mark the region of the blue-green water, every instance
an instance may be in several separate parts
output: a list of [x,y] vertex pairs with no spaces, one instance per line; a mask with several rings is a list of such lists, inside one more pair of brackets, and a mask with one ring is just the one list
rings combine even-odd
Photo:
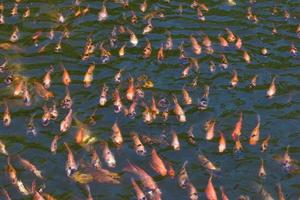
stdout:
[[[43,104],[52,105],[52,100],[47,102],[36,95],[33,86],[34,81],[41,82],[50,65],[54,66],[50,90],[55,94],[55,100],[58,106],[65,95],[65,87],[61,81],[62,71],[59,65],[63,64],[70,73],[72,81],[69,88],[74,102],[73,107],[74,114],[80,121],[87,122],[92,113],[96,110],[96,124],[88,127],[98,140],[109,140],[109,145],[117,160],[117,166],[110,170],[121,174],[121,185],[90,183],[93,199],[113,200],[120,199],[136,199],[134,191],[130,182],[130,177],[139,178],[131,174],[122,172],[128,161],[137,164],[153,177],[162,192],[162,199],[188,199],[188,192],[178,187],[177,178],[159,177],[149,166],[152,146],[146,144],[147,154],[143,157],[136,155],[130,135],[131,131],[157,137],[165,135],[170,142],[172,130],[177,132],[182,150],[176,151],[166,145],[154,146],[161,157],[172,163],[177,173],[184,162],[188,161],[187,170],[191,181],[197,189],[201,200],[206,198],[204,192],[210,173],[202,167],[197,159],[198,149],[222,170],[213,176],[214,185],[220,198],[219,186],[223,185],[230,199],[236,199],[241,195],[248,195],[253,199],[263,199],[256,188],[262,185],[274,199],[278,199],[276,185],[280,182],[287,199],[293,200],[299,198],[300,180],[299,175],[286,173],[274,158],[284,153],[288,144],[291,158],[300,160],[299,152],[300,88],[300,63],[299,54],[291,55],[290,50],[292,44],[299,48],[299,39],[296,32],[299,23],[300,1],[258,1],[252,4],[247,1],[239,2],[234,6],[229,6],[225,0],[202,1],[208,6],[209,11],[202,11],[206,21],[200,21],[197,16],[197,10],[190,7],[192,2],[171,0],[170,2],[148,0],[148,8],[144,14],[138,8],[143,1],[129,1],[129,8],[123,8],[120,3],[106,2],[109,18],[103,22],[97,21],[99,11],[102,5],[100,1],[82,1],[80,5],[81,9],[89,7],[89,13],[74,18],[74,13],[78,8],[72,0],[60,0],[48,1],[38,0],[28,1],[22,0],[18,6],[18,16],[11,16],[10,12],[14,5],[14,1],[3,1],[5,24],[0,25],[0,42],[14,45],[7,49],[0,48],[1,64],[7,58],[7,71],[1,75],[1,99],[7,100],[11,113],[12,121],[9,127],[0,126],[0,136],[12,158],[11,163],[16,168],[18,177],[28,188],[36,178],[38,188],[44,185],[44,191],[59,199],[86,199],[85,187],[75,182],[66,175],[65,168],[67,154],[63,143],[67,142],[73,151],[78,162],[81,160],[90,161],[90,154],[85,149],[76,144],[74,138],[77,128],[74,121],[69,131],[63,134],[58,142],[57,154],[53,155],[50,150],[50,144],[55,135],[59,133],[59,126],[68,111],[58,107],[60,116],[45,127],[41,125],[42,109]],[[151,124],[144,123],[142,117],[143,108],[139,103],[135,119],[130,119],[122,112],[115,115],[112,103],[112,92],[117,86],[120,90],[123,103],[129,107],[125,94],[130,76],[136,79],[145,74],[154,82],[154,88],[144,90],[146,103],[150,105],[152,94],[158,100],[165,96],[171,103],[169,119],[163,123],[161,115]],[[9,73],[22,77],[27,81],[32,98],[32,106],[24,106],[21,98],[13,96],[14,86],[5,84],[4,80]],[[98,47],[88,60],[82,62],[81,58],[86,40],[90,35],[95,45],[104,41],[104,47],[112,53],[109,63],[102,64]],[[6,171],[7,157],[1,154],[0,161],[1,170],[0,177],[0,186],[8,191],[12,199],[30,199],[32,196],[23,196],[11,182]],[[229,29],[242,39],[243,43],[242,49],[247,51],[251,57],[251,63],[246,63],[243,59],[243,52],[230,43],[228,47],[220,47],[218,37],[219,33],[226,37],[225,27]],[[240,112],[243,112],[243,125],[241,139],[243,149],[240,157],[233,153],[234,144],[231,135]],[[117,42],[115,47],[110,47],[109,38],[114,26],[119,27],[121,25],[130,28],[137,35],[139,42],[135,48],[130,44],[128,33],[123,34],[117,33]],[[213,43],[214,54],[207,54],[202,44],[202,52],[199,56],[193,53],[189,37],[192,33],[200,43],[207,34]],[[200,71],[192,69],[185,79],[180,75],[189,62],[180,60],[178,47],[183,40],[186,56],[199,59]],[[40,180],[23,168],[14,156],[18,154],[35,164],[42,172],[45,180]],[[111,128],[116,119],[120,127],[125,141],[121,148],[116,148],[111,142]],[[172,93],[177,96],[186,113],[187,122],[183,123],[178,122],[173,112]],[[174,45],[173,50],[165,51],[165,60],[157,61],[156,56],[158,49],[167,39],[167,31],[171,32]],[[147,23],[142,17],[156,9],[165,14],[163,18],[156,17],[152,19],[153,31],[145,36],[142,32]],[[252,130],[255,126],[257,113],[261,116],[260,140],[256,146],[250,146],[248,142]],[[211,141],[206,141],[204,125],[206,121],[212,118],[216,119],[215,138]],[[83,78],[89,64],[96,63],[92,87],[83,88]],[[201,112],[197,107],[198,99],[202,97],[205,85],[210,85],[209,104],[207,109]],[[109,87],[108,102],[103,108],[98,105],[99,93],[104,83]],[[276,79],[277,93],[270,99],[264,97],[274,75]],[[193,105],[183,105],[181,89],[185,85],[193,100]],[[219,130],[223,132],[227,142],[227,148],[224,153],[218,153]],[[143,52],[147,38],[151,41],[153,50],[149,59],[143,59]],[[34,136],[26,133],[27,125],[32,115],[38,134]],[[228,89],[233,70],[238,70],[239,82],[236,88]],[[54,52],[55,46],[59,41],[65,28],[69,31],[71,37],[61,39],[62,52]],[[187,132],[192,125],[196,139],[196,145],[192,145],[187,142]],[[260,152],[260,144],[268,135],[272,135],[267,152]],[[264,160],[267,175],[264,179],[258,177],[260,159]],[[20,31],[20,39],[14,43],[8,41],[16,25]],[[258,19],[257,24],[245,17],[249,6]],[[229,64],[227,69],[219,68],[221,54],[225,54]],[[120,85],[114,82],[114,76],[120,69],[124,69]],[[253,75],[258,75],[256,88],[250,90],[248,86]],[[123,43],[127,43],[125,56],[120,58],[117,53]],[[99,141],[94,146],[101,158],[103,167],[109,169],[103,160]],[[138,24],[130,24],[131,10],[134,10],[138,18]],[[42,35],[35,45],[31,38],[38,30],[42,31]],[[50,40],[46,37],[50,29],[54,29],[54,39]],[[58,23],[58,13],[62,13],[65,18],[65,23]],[[216,71],[211,72],[209,68],[210,60],[216,64]],[[27,6],[31,12],[28,18],[22,17]],[[265,56],[261,54],[261,48],[267,48],[269,53]],[[177,14],[180,3],[184,9],[182,15]],[[47,44],[45,51],[40,53],[38,49]],[[197,78],[197,86],[192,87],[191,82]],[[278,8],[278,13],[272,14],[274,6]],[[290,14],[289,18],[284,17],[284,10]],[[278,34],[271,34],[275,26]]]

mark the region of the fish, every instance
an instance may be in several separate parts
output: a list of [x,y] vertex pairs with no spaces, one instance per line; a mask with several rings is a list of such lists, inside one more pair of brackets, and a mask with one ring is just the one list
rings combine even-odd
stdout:
[[225,38],[220,34],[218,36],[219,42],[221,47],[228,47],[229,45]]
[[55,101],[52,106],[49,110],[50,114],[52,120],[56,120],[58,116],[59,113],[58,112],[57,107]]
[[95,68],[95,64],[91,64],[88,68],[85,74],[83,82],[84,83],[84,87],[86,88],[90,87],[93,80],[93,73]]
[[15,84],[14,92],[13,94],[14,96],[18,96],[22,95],[24,90],[23,90],[25,82],[25,81],[21,79],[18,77],[16,77]]
[[191,200],[198,200],[199,197],[198,194],[197,190],[194,185],[190,182],[188,184],[189,198]]
[[264,165],[264,163],[263,159],[261,159],[261,163],[259,169],[258,176],[263,178],[264,177],[267,175],[266,172]]
[[268,54],[268,49],[266,48],[262,48],[261,50],[261,54],[265,56]]
[[16,26],[15,25],[13,33],[11,35],[9,41],[10,39],[10,42],[14,43],[18,41],[20,37],[20,32],[18,27]]
[[138,42],[138,39],[136,35],[131,29],[127,28],[127,30],[130,36],[130,43],[131,43],[133,47],[137,46]]
[[60,138],[60,136],[59,135],[55,135],[51,143],[50,150],[52,154],[56,154],[57,148],[57,143]]
[[43,78],[43,85],[45,89],[49,89],[51,85],[51,73],[53,73],[54,69],[53,65],[51,65],[49,69],[47,71]]
[[149,58],[151,56],[152,50],[152,46],[150,41],[147,37],[146,39],[146,45],[143,51],[143,58]]
[[186,91],[185,86],[183,86],[182,91],[183,99],[185,104],[187,105],[191,105],[192,103],[192,99],[189,94],[187,90]]
[[239,81],[238,74],[236,70],[233,70],[232,78],[231,79],[229,88],[230,87],[231,88],[235,88],[237,85]]
[[235,127],[232,133],[232,138],[235,142],[241,135],[242,126],[243,120],[243,115],[241,111],[240,113],[239,120],[236,122]]
[[223,69],[227,69],[229,64],[225,54],[221,54],[221,62],[220,67]]
[[61,66],[63,73],[62,78],[62,82],[65,84],[63,85],[69,86],[71,82],[71,78],[69,73],[66,68],[62,65]]
[[123,141],[123,139],[121,131],[117,123],[118,122],[115,122],[112,127],[112,134],[111,138],[113,143],[117,146],[118,146],[122,145]]
[[153,116],[148,105],[145,104],[147,103],[143,103],[143,106],[145,109],[142,114],[143,118],[143,120],[144,122],[149,124],[153,122],[154,118],[153,120]]
[[104,158],[105,162],[106,163],[108,167],[113,168],[117,167],[116,166],[116,162],[115,157],[112,152],[109,148],[108,144],[106,143],[108,142],[103,142],[102,147],[102,157]]
[[154,96],[152,94],[151,102],[150,111],[151,109],[152,118],[155,119],[156,119],[156,114],[157,116],[160,112],[156,104],[156,101]]
[[102,168],[99,168],[97,169],[88,164],[89,165],[82,165],[83,169],[84,170],[75,172],[73,178],[75,178],[75,181],[80,182],[84,184],[91,183],[89,182],[95,181],[99,183],[114,184],[120,184],[120,177],[118,174]]
[[109,89],[107,85],[105,84],[104,84],[100,93],[99,104],[101,106],[105,106],[105,105],[107,101],[107,94]]
[[278,183],[277,186],[278,200],[285,200],[286,198],[284,193],[282,189],[282,187],[280,183]]
[[70,176],[75,172],[78,170],[78,166],[73,153],[69,146],[65,141],[64,144],[64,145],[67,151],[67,159],[66,163],[65,168],[66,171],[68,176]]
[[7,165],[6,169],[8,173],[10,179],[12,183],[12,184],[16,185],[18,180],[17,179],[17,173],[14,167],[12,166],[10,157],[8,157],[7,160]]
[[190,39],[192,46],[193,51],[196,55],[200,55],[202,51],[202,49],[196,38],[192,35],[190,35]]
[[114,112],[117,113],[121,112],[123,107],[123,106],[120,95],[118,87],[117,89],[116,87],[113,93],[113,102]]
[[199,5],[198,5],[200,9],[204,10],[204,11],[208,12],[209,10],[208,6],[204,3],[199,3]]
[[266,93],[266,97],[270,99],[273,98],[276,93],[276,87],[275,83],[277,76],[274,76],[272,79],[271,83]]
[[150,175],[144,170],[138,166],[134,164],[133,164],[128,161],[128,165],[123,169],[125,172],[129,172],[134,174],[138,176],[141,181],[141,182],[144,187],[145,188],[150,190],[151,194],[153,194],[160,199],[161,192],[156,183]]
[[31,194],[31,192],[26,188],[21,180],[17,180],[16,185],[18,189],[22,194],[26,196]]
[[261,145],[261,152],[265,152],[267,149],[269,144],[270,138],[271,140],[271,135],[268,135],[263,141]]
[[180,170],[178,174],[178,184],[182,189],[186,189],[186,187],[188,186],[189,180],[189,178],[186,168],[187,163],[188,165],[188,161],[185,161]]
[[33,42],[36,43],[38,42],[38,39],[42,36],[42,32],[43,31],[40,30],[36,31],[32,37]]
[[289,154],[289,150],[290,146],[287,146],[287,147],[283,155],[279,157],[275,156],[274,159],[279,162],[281,166],[284,171],[290,174],[295,174],[299,173],[300,169],[296,160],[292,159]]
[[6,200],[12,200],[9,194],[6,189],[2,188],[1,190],[3,194],[4,195]]
[[135,97],[132,102],[128,109],[126,108],[124,108],[124,112],[126,116],[127,116],[131,119],[134,119],[136,116],[136,107],[138,104],[138,99],[139,98]]
[[41,122],[42,120],[42,125],[44,126],[48,126],[50,122],[51,118],[51,114],[49,108],[46,106],[48,105],[44,105],[42,108],[44,113],[43,114],[42,118]]
[[165,49],[168,50],[172,50],[173,48],[173,41],[172,36],[170,31],[167,31],[167,38],[165,44]]
[[107,20],[108,18],[108,12],[106,6],[105,7],[104,2],[98,14],[98,21],[102,22],[103,21]]
[[167,165],[168,175],[169,176],[173,179],[175,176],[175,171],[171,162],[167,162],[166,165]]
[[225,29],[227,33],[227,41],[230,42],[235,42],[236,38],[234,34],[229,28],[225,28]]
[[100,45],[99,50],[100,48],[101,56],[101,60],[102,64],[105,64],[109,62],[110,61],[111,53],[109,50],[105,49],[103,45],[104,45],[104,42],[101,42]]
[[116,83],[120,83],[121,82],[122,72],[125,70],[121,69],[115,74],[114,79]]
[[219,153],[223,153],[226,149],[226,140],[223,133],[221,132],[220,131],[220,136],[218,149]]
[[178,48],[180,53],[179,54],[179,59],[182,60],[186,60],[187,59],[184,48],[184,41],[182,41]]
[[197,15],[199,20],[204,21],[205,21],[205,17],[203,13],[204,12],[202,12],[200,7],[198,7],[197,10]]
[[4,73],[5,72],[7,68],[8,62],[7,58],[4,58],[4,62],[0,65],[0,73]]
[[30,118],[30,119],[27,125],[27,131],[26,129],[27,134],[33,134],[31,135],[36,136],[38,133],[36,128],[34,124],[34,116],[33,114]]
[[216,71],[216,63],[215,65],[214,61],[210,61],[209,67],[210,71],[211,73],[212,71],[212,73]]
[[148,6],[147,1],[148,0],[144,0],[144,1],[141,5],[140,3],[140,7],[139,7],[142,12],[145,12],[146,11]]
[[207,85],[205,85],[204,88],[204,93],[202,97],[198,100],[198,109],[203,110],[207,109],[209,101],[209,93],[210,87]]
[[249,83],[249,88],[255,88],[257,84],[257,79],[258,75],[254,75],[251,80],[250,85]]
[[205,126],[206,134],[206,139],[208,140],[212,140],[214,138],[215,126],[216,122],[213,118],[212,120],[207,121],[204,126]]
[[3,11],[1,11],[0,16],[0,22],[1,26],[3,24],[5,24],[5,19],[3,13]]
[[6,127],[8,127],[11,123],[11,115],[10,110],[8,104],[6,100],[5,99],[3,103],[4,105],[4,111],[2,121],[3,121],[3,125]]
[[147,198],[143,191],[142,190],[133,178],[131,178],[131,182],[136,194],[137,200],[147,200]]
[[137,133],[133,131],[130,134],[130,135],[132,139],[134,144],[134,148],[137,155],[144,156],[146,153],[147,152]]
[[252,131],[251,136],[250,134],[249,144],[252,145],[256,145],[260,138],[260,116],[261,115],[257,114],[257,124],[253,130]]
[[138,21],[138,20],[137,16],[133,10],[131,10],[131,22],[132,24],[136,24]]
[[118,53],[120,57],[124,57],[125,55],[125,51],[126,53],[125,49],[127,45],[126,42],[125,44],[121,46]]
[[172,131],[172,140],[171,144],[172,148],[176,151],[179,151],[180,149],[180,143],[176,132],[174,131]]
[[167,169],[163,161],[160,157],[155,149],[153,148],[151,152],[151,158],[150,165],[152,169],[160,175],[162,176],[166,176],[167,174]]
[[218,199],[217,196],[214,186],[212,182],[212,176],[210,176],[208,180],[208,181],[207,185],[205,189],[205,193],[207,200],[216,200]]
[[236,4],[235,0],[227,0],[227,4],[230,6],[235,6]]
[[237,49],[241,49],[243,44],[242,40],[238,35],[236,41],[235,45]]
[[235,141],[234,152],[236,153],[240,153],[241,152],[243,148],[239,138],[238,136],[237,139]]
[[202,44],[207,48],[212,46],[212,42],[210,38],[209,39],[208,35],[204,35],[203,39]]
[[30,96],[29,90],[27,84],[27,82],[25,82],[23,89],[23,96],[22,98],[25,106],[27,106],[27,107],[32,105],[31,98],[31,94]]
[[132,101],[133,101],[133,100],[135,96],[135,92],[134,79],[131,77],[130,77],[127,90],[126,92],[126,96],[127,100]]
[[52,98],[54,97],[54,93],[50,91],[49,91],[43,86],[44,85],[36,81],[34,81],[34,86],[35,90],[38,95],[39,96],[47,101],[48,100],[50,99],[48,98]]
[[23,158],[19,155],[17,155],[17,157],[21,165],[26,169],[31,172],[37,177],[41,179],[43,179],[43,177],[41,171],[33,164],[29,161]]
[[220,186],[221,194],[221,196],[222,200],[229,200],[229,198],[225,192],[225,190],[223,186]]
[[164,46],[162,43],[157,53],[157,60],[159,61],[163,61],[165,57],[164,50]]
[[2,153],[4,155],[8,156],[8,152],[7,152],[5,143],[0,139],[0,153]]
[[12,83],[14,80],[14,75],[12,74],[8,74],[6,78],[5,77],[4,82],[7,86],[8,85],[12,84]]
[[68,86],[66,86],[66,94],[64,98],[61,102],[61,107],[64,109],[71,109],[73,104],[73,101],[71,96],[70,91]]
[[248,52],[247,51],[243,51],[243,58],[248,65],[251,61],[251,58]]
[[174,95],[173,95],[174,107],[173,111],[175,115],[176,115],[179,122],[186,122],[186,116],[184,111],[180,105],[179,105],[177,97]]
[[91,165],[97,169],[98,169],[102,168],[102,164],[100,160],[99,156],[96,150],[94,149],[92,149],[91,152]]
[[73,110],[71,109],[70,108],[68,113],[60,124],[60,131],[63,133],[67,131],[71,126],[73,117],[72,118]]
[[62,36],[64,38],[70,38],[70,32],[67,27],[64,27],[64,28]]
[[208,170],[213,171],[220,171],[221,169],[215,166],[216,165],[212,163],[204,154],[200,153],[197,156],[198,162],[199,160],[200,165]]
[[142,34],[145,35],[149,33],[153,30],[153,26],[151,20],[152,19],[149,19],[146,26],[144,27],[143,32]]
[[93,43],[92,38],[90,37],[88,37],[86,42],[82,56],[81,55],[81,60],[87,60],[91,55],[92,54],[94,53],[96,47],[95,46]]
[[195,127],[191,126],[190,127],[187,132],[188,142],[193,145],[195,145],[196,144],[195,137],[193,132],[194,128]]

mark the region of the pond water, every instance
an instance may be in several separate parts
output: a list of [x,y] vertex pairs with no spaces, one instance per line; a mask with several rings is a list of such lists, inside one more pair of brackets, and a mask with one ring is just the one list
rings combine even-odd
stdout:
[[[76,182],[67,176],[65,169],[67,154],[64,142],[69,145],[80,168],[80,163],[89,163],[91,158],[90,147],[94,148],[99,155],[103,168],[121,175],[120,184],[105,184],[94,181],[89,184],[93,199],[114,200],[137,199],[129,178],[133,177],[146,193],[147,188],[143,188],[138,176],[122,171],[129,162],[137,165],[146,171],[156,182],[162,193],[162,199],[189,199],[188,190],[179,187],[177,177],[161,176],[150,167],[151,152],[154,147],[165,164],[171,163],[177,175],[184,162],[188,161],[186,168],[190,181],[196,188],[200,199],[206,199],[205,191],[210,175],[220,200],[221,198],[221,185],[230,199],[237,199],[241,195],[247,195],[252,199],[278,199],[278,184],[282,186],[286,199],[300,199],[300,181],[297,162],[300,158],[300,125],[300,64],[299,53],[290,51],[299,47],[300,29],[300,1],[272,1],[262,0],[255,2],[237,1],[236,6],[225,0],[200,1],[195,8],[191,7],[192,1],[162,0],[147,1],[147,8],[144,13],[140,9],[141,1],[129,1],[129,7],[124,7],[121,0],[107,2],[84,0],[77,6],[73,0],[36,0],[15,2],[4,0],[2,15],[5,21],[0,27],[0,54],[1,64],[7,61],[4,72],[0,76],[2,114],[7,103],[12,119],[9,126],[0,125],[0,139],[6,146],[10,162],[17,172],[17,176],[28,190],[35,179],[37,188],[59,199],[87,199],[87,191],[84,185]],[[148,85],[153,82],[153,87],[141,87],[144,92],[144,99],[140,98],[136,107],[136,115],[134,119],[124,115],[124,111],[118,113],[114,112],[114,99],[112,94],[116,87],[119,90],[123,104],[128,108],[131,104],[125,96],[131,76],[137,88],[138,79],[142,82],[148,79]],[[62,65],[67,70],[71,78],[69,89],[73,102],[73,121],[70,129],[60,134],[60,124],[67,114],[69,109],[63,109],[60,105],[66,93],[66,87],[62,81]],[[7,172],[8,156],[1,154],[0,159],[0,187],[5,189],[13,199],[32,199],[33,194],[23,195],[16,185],[12,183]],[[164,109],[160,108],[160,112],[152,123],[145,123],[143,117],[146,105],[150,106],[152,95],[158,101],[164,97],[170,102],[168,119],[164,121],[161,114]],[[144,144],[147,152],[144,156],[137,156],[130,134],[134,131],[140,136],[145,135],[157,138],[161,144]],[[54,97],[46,101],[38,95],[35,88],[36,82],[42,83],[44,77],[52,64],[50,91],[54,93]],[[80,127],[88,128],[96,141],[87,148],[80,146],[74,139]],[[46,126],[42,126],[43,106],[51,107],[55,101],[60,115]],[[239,139],[243,147],[240,152],[234,152],[235,142],[231,135],[241,113],[243,117],[242,129]],[[107,141],[110,149],[115,156],[117,163],[115,168],[109,168],[102,157],[103,141]],[[33,163],[42,173],[44,179],[39,179],[21,165],[17,155]],[[21,95],[14,95],[20,82],[26,83],[31,99],[31,106],[25,106]],[[227,47],[221,46],[219,37],[227,38],[228,34],[226,28],[242,40],[242,48],[237,48],[234,42],[229,42]],[[121,130],[124,141],[120,147],[116,147],[111,140],[112,126],[116,122]],[[174,106],[172,96],[176,96],[186,115],[186,122],[179,122],[173,110]],[[288,148],[294,170],[288,172],[284,170],[279,159]],[[221,170],[216,172],[205,169],[196,157],[200,154],[204,155]],[[256,145],[249,145],[249,137],[256,126],[258,114],[260,118],[260,137]],[[95,64],[91,86],[84,87],[83,80],[85,73],[91,64]],[[205,126],[207,120],[215,120],[214,135],[213,140],[207,140]],[[207,109],[201,110],[197,108],[207,85],[209,88],[209,99]],[[96,48],[87,59],[82,59],[85,46],[89,37]],[[107,96],[108,101],[104,107],[99,105],[100,93],[104,84],[109,88]],[[176,152],[170,145],[174,131],[179,136],[180,150]],[[193,50],[190,38],[191,34],[196,39],[202,48],[202,53],[196,54]],[[226,139],[227,149],[220,154],[218,150],[220,131]],[[266,93],[274,77],[276,92],[272,98],[266,98]],[[228,88],[234,69],[237,73],[239,81],[235,88]],[[193,99],[189,106],[184,104],[182,93],[184,87]],[[51,152],[50,147],[53,137],[60,135],[56,154]],[[148,58],[144,58],[143,53],[148,40],[152,44],[152,53]],[[107,19],[99,22],[98,15],[104,4],[108,13]],[[261,152],[261,143],[270,135],[269,147],[265,152]],[[192,126],[196,144],[188,143],[188,131]],[[213,53],[209,52],[203,43],[205,36],[209,37]],[[173,50],[166,50],[165,44],[169,34],[172,38]],[[129,29],[138,37],[138,45],[131,44]],[[17,26],[20,38],[14,42],[9,41]],[[143,34],[144,27],[151,21],[153,29],[149,34]],[[266,172],[265,178],[258,175],[262,159]],[[28,122],[33,122],[37,134],[28,133]],[[101,58],[100,44],[112,55]],[[158,61],[157,54],[162,45],[164,49],[164,59]],[[249,88],[250,81],[257,74],[256,88]],[[181,43],[187,59],[179,59]],[[121,70],[121,83],[116,83],[114,76]],[[126,44],[124,57],[119,57],[119,49]],[[112,32],[116,26],[115,44],[111,45]],[[132,11],[137,15],[137,23],[131,23]],[[9,74],[14,76],[12,84],[5,83]],[[93,113],[96,120],[96,124],[88,124]],[[30,8],[30,15],[24,18],[24,12]],[[244,56],[247,52],[251,60],[247,63]],[[11,12],[14,8],[19,12],[13,17]],[[48,35],[52,29],[54,34],[51,40]],[[62,49],[55,50],[59,43]],[[226,56],[227,62],[222,60],[222,56]],[[125,33],[119,32],[123,26]]]

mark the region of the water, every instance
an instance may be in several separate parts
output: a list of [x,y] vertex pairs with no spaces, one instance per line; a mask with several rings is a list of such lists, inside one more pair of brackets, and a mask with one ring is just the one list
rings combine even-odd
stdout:
[[[177,173],[184,161],[188,161],[187,169],[191,182],[196,186],[201,199],[205,199],[204,191],[210,174],[197,162],[197,154],[200,150],[222,170],[213,177],[213,182],[220,196],[219,186],[223,185],[230,199],[236,199],[240,194],[248,195],[254,199],[261,199],[256,188],[261,185],[276,199],[276,184],[280,182],[288,200],[299,198],[300,180],[298,175],[290,175],[284,172],[273,156],[282,155],[289,144],[292,159],[299,159],[299,130],[298,122],[300,118],[299,67],[300,63],[299,54],[293,57],[289,51],[292,43],[299,48],[299,41],[296,31],[299,21],[300,1],[262,1],[252,4],[246,1],[238,2],[236,6],[228,6],[225,1],[206,1],[210,12],[203,12],[207,21],[201,22],[197,17],[197,12],[189,6],[191,2],[172,1],[168,3],[163,1],[149,1],[147,13],[156,9],[162,9],[166,17],[152,19],[153,31],[145,36],[141,33],[147,22],[141,18],[145,15],[139,11],[139,5],[142,1],[130,1],[130,9],[125,9],[119,4],[109,2],[105,4],[109,14],[108,20],[101,22],[96,21],[102,2],[83,1],[81,8],[89,6],[90,10],[85,16],[74,17],[74,6],[71,0],[61,0],[51,1],[33,0],[19,3],[19,16],[11,17],[10,12],[14,5],[13,1],[3,1],[5,7],[4,14],[6,23],[0,26],[0,36],[1,44],[7,42],[16,25],[20,31],[20,40],[14,44],[20,47],[20,51],[0,49],[1,59],[7,58],[10,72],[24,76],[28,80],[30,91],[34,94],[33,84],[34,80],[41,81],[50,64],[54,66],[51,89],[55,94],[55,99],[58,104],[65,96],[65,87],[61,80],[62,72],[59,66],[63,64],[70,73],[72,80],[70,90],[74,102],[73,109],[77,118],[83,122],[87,121],[96,108],[96,125],[89,127],[97,139],[110,141],[112,124],[117,120],[126,143],[119,150],[110,142],[110,147],[117,158],[117,167],[111,170],[122,174],[121,185],[114,185],[94,183],[90,184],[92,194],[95,199],[111,200],[120,199],[136,199],[129,177],[136,177],[128,173],[121,173],[128,160],[139,165],[155,178],[163,194],[162,199],[188,199],[188,192],[179,188],[176,178],[160,177],[149,167],[151,146],[146,146],[148,153],[144,158],[136,155],[130,135],[131,131],[158,137],[163,134],[170,140],[171,131],[177,131],[181,145],[181,150],[176,152],[167,146],[155,146],[161,156],[173,164]],[[59,108],[59,118],[46,127],[41,126],[43,100],[33,95],[33,105],[29,107],[24,106],[19,98],[12,96],[13,87],[5,85],[2,80],[0,97],[8,101],[12,116],[12,124],[8,127],[1,126],[1,139],[6,145],[19,178],[29,187],[35,178],[38,186],[45,184],[45,192],[50,193],[58,199],[86,199],[85,187],[72,181],[65,173],[65,163],[67,156],[63,142],[69,142],[77,160],[89,160],[89,153],[75,143],[76,124],[74,122],[70,130],[62,136],[58,143],[57,155],[50,152],[50,145],[54,136],[59,133],[59,124],[68,112]],[[119,87],[123,97],[127,87],[127,81],[130,76],[136,78],[145,74],[154,82],[154,88],[145,90],[146,103],[150,104],[152,94],[157,98],[167,97],[172,102],[171,95],[176,94],[182,106],[181,88],[185,84],[193,100],[193,105],[183,107],[187,116],[187,123],[179,123],[171,111],[167,122],[163,122],[160,117],[150,124],[145,124],[142,119],[143,107],[137,106],[137,117],[133,121],[121,114],[114,114],[112,105],[111,93],[115,87]],[[101,64],[99,49],[86,61],[80,60],[86,40],[90,34],[95,44],[103,41],[112,54],[111,60],[106,64]],[[243,52],[235,48],[233,44],[225,48],[219,45],[218,34],[225,34],[226,26],[243,39],[243,48],[251,55],[251,63],[247,64],[243,59]],[[118,34],[117,48],[110,48],[108,38],[114,26],[124,25],[135,32],[139,40],[137,47],[131,47],[128,34]],[[192,69],[186,78],[180,77],[185,65],[178,59],[179,53],[177,48],[183,40],[186,56],[198,58],[200,66],[200,73]],[[192,33],[199,41],[203,39],[203,33],[207,34],[213,42],[214,54],[208,55],[202,45],[202,54],[198,56],[192,52],[189,37]],[[230,136],[241,111],[244,117],[241,140],[243,147],[242,155],[238,158],[233,152],[234,143]],[[5,156],[1,156],[1,187],[6,189],[13,199],[31,199],[22,195],[10,182],[5,168],[7,161]],[[29,160],[42,170],[45,180],[39,180],[23,168],[14,157],[18,154]],[[166,30],[171,31],[175,50],[165,52],[166,59],[161,62],[156,60],[156,53],[167,37]],[[248,141],[252,130],[255,126],[257,112],[261,118],[261,138],[257,146],[249,146]],[[202,111],[197,110],[197,99],[202,96],[205,84],[210,86],[209,105],[208,110]],[[212,118],[216,119],[216,137],[211,141],[205,140],[204,122]],[[83,76],[91,62],[97,63],[91,88],[83,88]],[[99,91],[105,82],[109,87],[109,102],[104,108],[98,105]],[[277,94],[271,100],[264,97],[272,78],[276,75]],[[227,150],[223,153],[218,153],[218,131],[223,131],[227,141]],[[227,89],[233,69],[238,71],[240,81],[235,89]],[[55,53],[54,48],[66,27],[70,32],[70,38],[62,39],[62,52]],[[32,115],[38,132],[36,137],[26,134],[26,127]],[[150,58],[144,60],[142,54],[147,38],[151,41],[153,50]],[[188,145],[186,133],[190,126],[194,126],[196,145]],[[268,151],[264,153],[260,153],[260,144],[270,133],[271,137]],[[260,20],[256,23],[247,20],[246,13],[249,5]],[[257,176],[261,158],[264,160],[267,175],[264,180]],[[221,53],[226,54],[229,64],[228,69],[223,70],[219,67]],[[121,84],[115,84],[113,77],[120,69],[124,69]],[[248,88],[250,78],[258,74],[257,86],[254,90]],[[43,32],[35,47],[31,37],[38,29]],[[130,24],[130,10],[134,10],[138,17],[138,23],[134,25]],[[126,42],[127,46],[124,58],[118,58],[118,48]],[[213,74],[209,69],[209,61],[214,61],[218,67]],[[47,34],[52,27],[56,34],[53,40],[47,39]],[[57,22],[57,13],[62,13],[66,20],[63,24]],[[22,14],[27,6],[31,11],[30,17],[23,19]],[[195,88],[191,87],[191,82],[198,76],[198,84]],[[279,11],[277,15],[272,15],[272,8],[276,5]],[[264,57],[260,51],[265,47],[270,53]],[[44,53],[38,53],[38,49],[48,43]],[[184,14],[179,15],[177,10],[181,2]],[[284,19],[284,9],[290,13],[290,19]],[[278,34],[272,35],[273,25],[277,28]],[[97,142],[95,146],[101,157],[100,146]],[[6,75],[2,74],[0,79],[4,80]],[[124,98],[125,105],[130,105]]]

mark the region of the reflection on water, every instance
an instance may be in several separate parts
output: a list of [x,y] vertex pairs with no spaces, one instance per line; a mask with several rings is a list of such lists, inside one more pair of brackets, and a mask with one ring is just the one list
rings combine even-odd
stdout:
[[[276,199],[282,189],[287,199],[299,199],[299,149],[298,138],[300,113],[299,90],[299,42],[300,32],[299,21],[300,1],[279,2],[250,0],[246,2],[224,1],[189,2],[172,0],[166,1],[135,1],[98,2],[85,0],[20,1],[3,1],[0,7],[0,59],[2,112],[3,122],[0,139],[1,186],[9,193],[12,199],[32,199],[31,186],[34,179],[37,190],[41,188],[46,199],[46,193],[61,199],[87,199],[89,189],[94,199],[136,199],[131,178],[141,187],[139,167],[153,177],[162,194],[162,199],[189,199],[189,191],[196,189],[200,199],[205,199],[205,192],[210,179],[220,198],[222,190],[232,199],[236,199],[241,195],[247,195],[252,199]],[[165,164],[164,176],[158,176],[157,167],[150,164],[152,148],[156,149],[159,162]],[[184,165],[188,178],[188,190],[179,188],[177,177],[171,178],[175,169],[176,175],[182,171]],[[65,146],[69,146],[76,161],[66,169],[67,150]],[[7,173],[7,166],[11,166],[17,171],[17,181],[13,184],[12,173]],[[37,166],[36,171],[19,161],[23,158]],[[147,185],[141,189],[146,193],[151,190],[154,195],[159,191]],[[43,178],[36,178],[37,170],[41,170]],[[263,166],[266,175],[259,176]],[[121,184],[103,184],[103,182],[115,183],[120,180]],[[90,183],[88,187],[79,183]],[[92,160],[92,167],[87,164]]]

